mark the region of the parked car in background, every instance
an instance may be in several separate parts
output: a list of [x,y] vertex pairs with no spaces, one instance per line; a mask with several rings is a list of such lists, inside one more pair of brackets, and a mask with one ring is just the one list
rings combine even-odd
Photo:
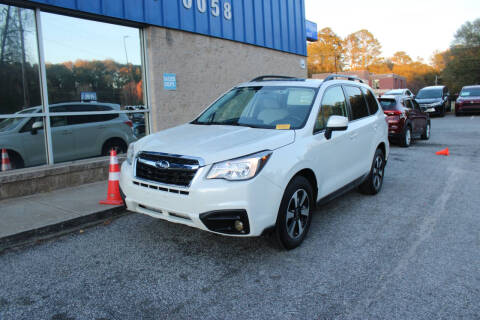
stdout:
[[429,114],[421,110],[419,104],[414,99],[397,96],[387,96],[385,95],[378,99],[386,116],[389,128],[389,137],[392,141],[399,142],[402,147],[410,147],[412,140],[418,138],[426,140],[430,139],[431,125]]
[[[53,154],[55,162],[62,162],[98,156],[107,155],[111,149],[116,149],[120,153],[126,152],[129,144],[137,139],[133,133],[132,124],[126,114],[109,114],[69,115],[51,116],[51,126]],[[43,131],[44,125],[42,117],[29,117],[6,119],[0,122],[0,148],[6,148],[13,167],[18,168],[40,165],[46,163],[45,144]],[[112,111],[120,110],[120,105],[105,103],[94,103],[71,102],[50,105],[50,113]],[[23,110],[16,114],[35,113],[40,113],[42,108],[38,106]]]
[[126,160],[122,165],[120,183],[128,210],[219,234],[240,237],[259,236],[272,229],[281,245],[288,249],[294,248],[302,242],[310,227],[314,207],[356,187],[366,194],[376,194],[381,190],[389,148],[387,123],[371,88],[357,81],[337,80],[332,75],[323,80],[268,76],[264,76],[237,86],[218,99],[194,121],[149,135],[130,145]]
[[456,101],[455,106],[455,115],[457,116],[469,113],[480,112],[480,85],[475,85],[471,86],[467,86],[463,87]]
[[446,86],[428,86],[430,87],[425,87],[420,90],[419,91],[416,96],[415,99],[423,110],[431,115],[439,115],[443,117],[447,111],[451,111],[451,102],[449,90]]
[[409,97],[414,98],[415,97],[413,93],[408,89],[404,88],[405,89],[394,89],[386,92],[381,96],[386,95],[393,95],[398,96]]

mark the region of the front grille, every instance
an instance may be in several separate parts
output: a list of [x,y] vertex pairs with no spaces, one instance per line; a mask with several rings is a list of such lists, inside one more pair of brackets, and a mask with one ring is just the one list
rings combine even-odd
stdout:
[[[138,154],[136,162],[136,177],[142,179],[171,185],[175,185],[185,187],[189,186],[197,171],[199,166],[199,160],[188,158],[178,155],[167,155],[150,152],[142,152]],[[158,163],[167,161],[169,168],[162,168],[156,165]]]

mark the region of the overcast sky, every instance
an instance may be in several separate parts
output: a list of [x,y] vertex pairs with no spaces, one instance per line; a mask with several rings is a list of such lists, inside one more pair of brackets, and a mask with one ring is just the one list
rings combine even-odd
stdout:
[[325,27],[330,27],[342,38],[353,32],[363,29],[369,30],[380,42],[382,46],[382,56],[390,56],[397,51],[406,51],[412,58],[423,57],[428,64],[432,53],[436,50],[444,50],[448,48],[457,29],[465,22],[480,18],[480,0],[405,0],[401,1],[385,0],[336,0],[332,1],[314,0],[305,0],[306,8],[306,18],[317,23],[319,30]]

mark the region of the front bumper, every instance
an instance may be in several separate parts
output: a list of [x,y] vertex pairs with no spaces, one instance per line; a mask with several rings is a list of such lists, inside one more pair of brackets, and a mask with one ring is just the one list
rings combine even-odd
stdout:
[[[230,236],[260,236],[264,230],[275,224],[283,192],[278,186],[262,175],[263,171],[253,179],[245,181],[228,181],[221,179],[206,179],[205,176],[211,166],[200,167],[188,188],[166,185],[156,182],[142,180],[133,176],[133,167],[125,161],[121,167],[120,186],[125,196],[125,202],[129,210],[172,222],[186,225],[207,231]],[[249,231],[241,234],[222,231],[218,232],[207,227],[201,218],[213,212],[231,213],[239,211],[246,212]]]
[[436,107],[428,106],[424,106],[422,105],[421,107],[422,111],[429,114],[430,115],[440,115],[443,113],[444,107],[443,105],[435,106]]

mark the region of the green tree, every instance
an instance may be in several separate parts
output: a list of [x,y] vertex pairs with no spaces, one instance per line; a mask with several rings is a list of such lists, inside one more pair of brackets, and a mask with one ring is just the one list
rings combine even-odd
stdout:
[[467,22],[460,27],[456,33],[451,48],[442,55],[445,63],[445,67],[441,73],[443,80],[449,85],[451,92],[459,92],[462,86],[476,84],[480,83],[480,18],[472,22]]

